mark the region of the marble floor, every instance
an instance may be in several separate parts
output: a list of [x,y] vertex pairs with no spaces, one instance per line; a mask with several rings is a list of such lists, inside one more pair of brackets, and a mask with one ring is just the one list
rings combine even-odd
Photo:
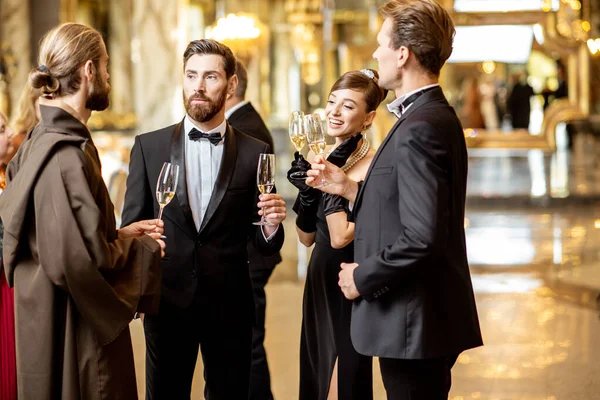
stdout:
[[[469,258],[485,345],[462,354],[453,370],[453,383],[450,400],[600,400],[600,322],[598,305],[600,289],[600,199],[600,168],[596,165],[595,147],[579,143],[580,147],[566,154],[561,167],[557,166],[556,153],[550,156],[550,170],[539,172],[539,154],[476,154],[471,158],[468,208],[465,222]],[[272,375],[272,388],[276,400],[297,400],[298,386],[298,358],[304,266],[307,254],[298,249],[291,218],[286,223],[287,239],[283,250],[284,262],[278,266],[267,288],[268,305],[266,346]],[[131,323],[140,397],[144,392],[144,338],[139,320]],[[192,399],[203,399],[202,365],[199,361],[195,376]],[[376,361],[374,389],[376,399],[386,399]],[[515,199],[564,199],[559,202],[511,201]],[[538,183],[539,179],[554,182],[554,186]],[[554,189],[541,193],[541,187]]]

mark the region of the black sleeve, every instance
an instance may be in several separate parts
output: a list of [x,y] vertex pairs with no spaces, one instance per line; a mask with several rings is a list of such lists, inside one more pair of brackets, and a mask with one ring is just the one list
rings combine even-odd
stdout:
[[122,216],[122,227],[126,226],[134,222],[154,218],[153,203],[153,194],[148,184],[147,175],[143,150],[138,135],[135,139],[134,145],[131,151],[129,169],[129,173],[126,184],[126,191]]

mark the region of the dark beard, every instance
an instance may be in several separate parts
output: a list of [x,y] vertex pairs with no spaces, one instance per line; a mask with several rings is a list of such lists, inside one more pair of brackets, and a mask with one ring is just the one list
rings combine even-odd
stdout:
[[[223,91],[213,100],[201,94],[195,94],[186,99],[185,93],[183,93],[184,105],[189,116],[194,120],[201,123],[209,121],[222,110],[225,104],[227,91],[227,87],[225,87]],[[193,99],[201,99],[207,101],[207,104],[199,105],[201,104],[192,105],[191,103]]]
[[102,111],[108,108],[110,101],[109,97],[110,91],[110,87],[107,83],[102,81],[101,77],[98,74],[96,79],[88,96],[86,100],[86,108],[90,110],[97,111]]

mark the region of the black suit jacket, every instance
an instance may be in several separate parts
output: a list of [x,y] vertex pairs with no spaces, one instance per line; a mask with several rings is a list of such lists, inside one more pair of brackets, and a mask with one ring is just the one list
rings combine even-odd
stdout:
[[124,226],[132,222],[156,217],[159,209],[155,196],[156,182],[163,163],[170,162],[179,165],[179,180],[174,199],[165,208],[163,214],[166,239],[166,254],[161,263],[163,271],[162,299],[182,308],[190,305],[197,289],[206,291],[206,296],[213,296],[215,305],[230,313],[232,318],[248,316],[252,322],[254,306],[248,267],[246,245],[248,237],[252,237],[256,246],[266,255],[274,254],[281,248],[284,238],[283,225],[269,243],[265,240],[260,228],[251,223],[259,218],[257,213],[258,191],[256,184],[256,170],[259,153],[270,152],[268,145],[238,131],[228,125],[225,135],[223,157],[213,192],[199,232],[195,226],[188,200],[184,151],[185,147],[183,121],[176,125],[136,137],[132,150],[122,222]]
[[235,128],[255,138],[268,144],[272,152],[274,153],[273,139],[268,129],[263,120],[251,103],[247,103],[233,112],[228,118],[228,122]]
[[[233,112],[228,118],[228,122],[235,128],[246,134],[264,142],[268,144],[272,152],[274,152],[273,139],[269,131],[261,117],[251,103],[247,103]],[[281,256],[279,252],[271,256],[265,257],[256,249],[252,243],[248,243],[248,252],[249,262],[251,270],[270,270],[274,269],[276,265],[282,261]]]
[[353,210],[355,215],[355,260],[359,265],[353,276],[361,297],[354,302],[351,329],[352,341],[357,351],[362,354],[389,358],[418,359],[455,355],[466,349],[481,345],[482,341],[466,253],[464,219],[467,173],[467,153],[462,127],[453,109],[447,102],[440,87],[420,96],[397,122],[378,150],[358,194]]

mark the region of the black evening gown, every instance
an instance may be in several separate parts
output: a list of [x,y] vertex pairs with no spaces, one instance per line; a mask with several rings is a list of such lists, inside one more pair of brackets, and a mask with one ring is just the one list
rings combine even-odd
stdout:
[[341,262],[353,262],[353,242],[342,249],[331,248],[329,233],[323,209],[323,198],[321,198],[317,215],[317,228],[314,247],[308,268],[303,299],[303,313],[300,354],[300,400],[326,400],[336,359],[338,363],[338,399],[343,400],[373,400],[372,387],[372,358],[358,354],[351,343],[350,332],[350,325],[352,302],[345,298],[338,285],[338,276]]

